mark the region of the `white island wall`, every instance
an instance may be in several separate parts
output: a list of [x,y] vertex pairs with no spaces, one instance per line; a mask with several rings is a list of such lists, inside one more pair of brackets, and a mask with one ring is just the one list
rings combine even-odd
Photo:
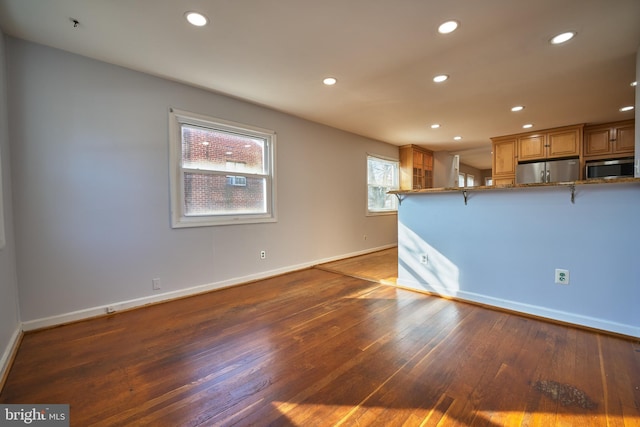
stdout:
[[[398,282],[400,286],[438,294],[635,337],[640,337],[640,253],[640,180],[629,183],[578,185],[575,194],[575,203],[571,203],[571,192],[569,186],[553,186],[469,191],[466,205],[461,191],[414,193],[403,194],[398,217],[399,261]],[[570,271],[568,286],[555,284],[555,272],[557,268]]]

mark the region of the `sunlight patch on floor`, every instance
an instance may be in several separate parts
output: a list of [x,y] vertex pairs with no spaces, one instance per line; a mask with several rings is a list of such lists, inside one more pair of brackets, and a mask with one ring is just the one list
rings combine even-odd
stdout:
[[359,425],[380,425],[380,419],[391,420],[405,420],[404,425],[422,426],[431,420],[439,420],[444,416],[439,410],[430,408],[389,408],[377,406],[359,406],[339,405],[281,402],[276,401],[271,404],[293,425],[302,427],[311,424],[317,424],[319,418],[323,419],[326,425],[336,426]]

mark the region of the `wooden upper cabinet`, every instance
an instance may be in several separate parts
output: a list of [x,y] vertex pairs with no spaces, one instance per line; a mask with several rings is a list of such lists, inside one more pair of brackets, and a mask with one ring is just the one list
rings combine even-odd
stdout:
[[635,153],[635,124],[631,123],[626,125],[617,127],[616,130],[615,153]]
[[405,145],[400,148],[400,190],[413,190],[433,187],[433,152],[414,145]]
[[516,140],[515,136],[510,138],[492,138],[492,146],[493,150],[492,159],[492,181],[494,186],[507,185],[512,185],[515,183],[516,161]]
[[611,139],[611,128],[605,128],[603,129],[585,129],[585,144],[584,155],[589,156],[606,155],[612,153]]
[[558,128],[534,133],[527,133],[518,135],[518,161],[523,162],[556,158],[579,157],[582,145],[582,139],[583,125],[577,125],[562,128]]
[[509,139],[507,140],[494,142],[493,153],[493,175],[498,176],[515,174],[515,166],[516,148],[515,139]]
[[581,124],[539,131],[491,138],[493,145],[492,168],[492,179],[494,185],[515,184],[516,167],[518,163],[560,158],[582,158],[583,133],[584,125]]
[[575,157],[580,155],[582,143],[583,126],[572,127],[561,130],[551,131],[547,133],[547,158]]
[[524,161],[542,159],[546,158],[546,149],[545,147],[546,143],[544,134],[534,134],[530,135],[525,135],[518,138],[518,157],[519,161]]
[[586,127],[584,131],[584,156],[591,158],[611,158],[632,156],[635,151],[635,120],[623,121],[590,126]]
[[424,175],[424,154],[422,151],[414,149],[413,152],[413,157],[412,180],[412,189],[418,189],[422,188],[423,184],[422,180]]

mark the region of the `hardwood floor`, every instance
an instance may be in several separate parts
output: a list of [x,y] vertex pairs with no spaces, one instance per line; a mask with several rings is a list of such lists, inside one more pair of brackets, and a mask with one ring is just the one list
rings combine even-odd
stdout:
[[70,403],[72,426],[206,426],[217,425],[332,426],[336,425],[479,426],[527,425],[532,426],[640,426],[640,345],[636,342],[420,294],[337,272],[352,264],[354,275],[371,279],[388,275],[381,266],[370,275],[362,266],[368,262],[378,263],[390,254],[376,254],[296,272],[240,286],[25,335],[0,397],[0,403]]
[[385,284],[395,285],[397,283],[398,267],[398,251],[397,246],[389,249],[376,252],[364,255],[322,264],[316,267],[329,271],[336,272],[354,277],[372,280]]

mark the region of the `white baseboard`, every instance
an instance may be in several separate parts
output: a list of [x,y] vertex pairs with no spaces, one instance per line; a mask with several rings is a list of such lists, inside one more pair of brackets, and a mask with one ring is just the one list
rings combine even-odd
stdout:
[[22,328],[20,323],[18,323],[15,330],[12,335],[0,359],[0,390],[2,390],[7,375],[10,368],[10,364],[12,360],[15,353],[17,352],[18,346],[21,340],[22,332]]
[[535,316],[561,322],[595,329],[625,335],[631,337],[640,338],[640,327],[631,325],[623,324],[604,319],[592,317],[574,313],[551,309],[544,307],[489,296],[465,291],[458,291],[454,295],[444,294],[433,288],[427,284],[412,280],[402,279],[398,279],[397,285],[405,288],[434,294],[462,301],[481,304],[511,311]]
[[81,320],[104,315],[110,312],[115,312],[185,297],[238,285],[311,267],[320,264],[379,251],[397,246],[396,244],[383,246],[308,262],[226,280],[192,287],[135,299],[117,302],[38,319],[22,322],[22,331],[30,331],[50,327]]

